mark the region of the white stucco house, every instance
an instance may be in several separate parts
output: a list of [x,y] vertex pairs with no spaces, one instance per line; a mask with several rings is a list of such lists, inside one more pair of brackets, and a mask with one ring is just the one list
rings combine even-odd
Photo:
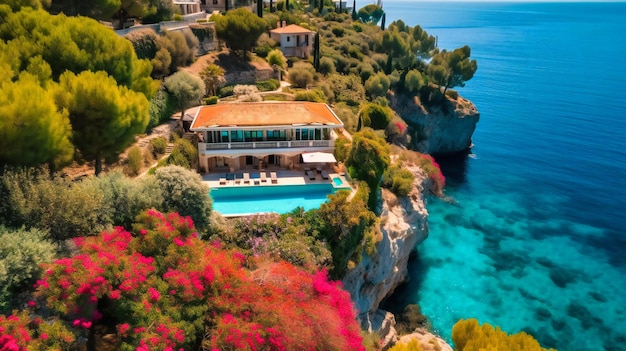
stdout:
[[286,57],[295,57],[306,58],[310,56],[312,52],[315,32],[294,24],[288,25],[284,21],[277,24],[279,24],[277,28],[270,30],[270,37],[278,43],[280,44],[280,49]]

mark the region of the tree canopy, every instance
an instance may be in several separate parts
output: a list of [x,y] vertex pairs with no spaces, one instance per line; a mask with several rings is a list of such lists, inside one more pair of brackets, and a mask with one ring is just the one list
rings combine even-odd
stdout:
[[234,10],[229,11],[224,15],[215,15],[211,17],[215,22],[216,33],[219,38],[225,41],[228,47],[237,51],[241,51],[241,55],[242,59],[246,59],[247,53],[253,47],[257,40],[268,28],[267,22],[245,8],[239,8]]
[[477,69],[477,64],[476,60],[470,60],[470,49],[467,45],[449,52],[444,49],[440,52],[434,55],[428,67],[428,73],[435,82],[441,86],[444,86],[444,95],[448,88],[459,86],[463,87],[466,81],[470,80],[473,76]]
[[97,176],[102,170],[102,160],[114,158],[134,141],[134,136],[144,131],[149,121],[148,109],[150,104],[144,95],[131,90],[125,87],[119,87],[114,78],[101,71],[96,72],[84,71],[77,75],[71,72],[67,72],[60,77],[60,89],[57,95],[57,104],[68,111],[74,133],[73,141],[82,158],[89,161],[95,161],[95,172]]
[[380,20],[384,13],[383,8],[375,4],[368,4],[358,10],[357,15],[362,22],[367,23],[377,24]]
[[371,209],[375,208],[376,195],[379,187],[382,176],[390,163],[390,147],[384,138],[380,137],[370,128],[365,128],[354,134],[351,148],[346,163],[350,170],[350,174],[358,179],[366,181],[371,190],[368,204]]
[[164,85],[168,92],[175,98],[178,107],[181,112],[181,121],[185,111],[190,105],[194,103],[198,104],[200,99],[204,94],[206,89],[203,81],[200,77],[195,76],[184,70],[181,70],[166,78],[164,82]]
[[17,81],[0,83],[0,165],[11,165],[34,166],[42,164],[47,164],[57,168],[72,160],[74,150],[70,140],[71,136],[71,126],[67,111],[59,111],[55,103],[52,92],[41,87],[37,77],[24,72]]

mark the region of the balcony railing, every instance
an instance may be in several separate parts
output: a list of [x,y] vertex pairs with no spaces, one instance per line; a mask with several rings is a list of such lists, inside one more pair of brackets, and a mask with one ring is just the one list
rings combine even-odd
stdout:
[[322,147],[326,148],[330,147],[334,147],[334,140],[304,140],[302,141],[269,141],[247,142],[219,143],[198,143],[199,151],[216,150],[243,149],[263,149],[286,148]]

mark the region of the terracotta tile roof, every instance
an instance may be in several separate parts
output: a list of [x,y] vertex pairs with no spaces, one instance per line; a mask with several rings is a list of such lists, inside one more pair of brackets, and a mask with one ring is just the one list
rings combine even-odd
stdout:
[[275,29],[270,30],[271,33],[288,34],[296,34],[315,33],[312,31],[307,29],[300,26],[293,24],[291,24],[284,27],[279,27]]
[[339,127],[343,127],[343,123],[339,119],[325,103],[302,102],[236,102],[234,103],[224,103],[213,105],[202,106],[198,111],[192,124],[190,129],[201,128],[209,128],[239,126],[268,126],[302,124],[304,125],[315,124],[334,125]]

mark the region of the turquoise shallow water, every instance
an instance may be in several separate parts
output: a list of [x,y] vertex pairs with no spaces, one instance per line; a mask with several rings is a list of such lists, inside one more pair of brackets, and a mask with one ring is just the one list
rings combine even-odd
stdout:
[[626,3],[471,3],[386,1],[387,22],[400,18],[410,25],[420,24],[430,33],[438,36],[439,47],[451,49],[467,44],[478,62],[478,73],[459,92],[474,102],[482,115],[473,139],[475,147],[471,156],[440,161],[447,179],[446,194],[455,198],[456,205],[430,199],[428,204],[430,236],[418,249],[418,258],[410,265],[412,281],[388,302],[397,308],[406,303],[419,303],[438,333],[449,339],[452,326],[458,319],[471,317],[500,326],[510,332],[528,331],[544,345],[562,350],[626,350],[626,155],[626,39]]

